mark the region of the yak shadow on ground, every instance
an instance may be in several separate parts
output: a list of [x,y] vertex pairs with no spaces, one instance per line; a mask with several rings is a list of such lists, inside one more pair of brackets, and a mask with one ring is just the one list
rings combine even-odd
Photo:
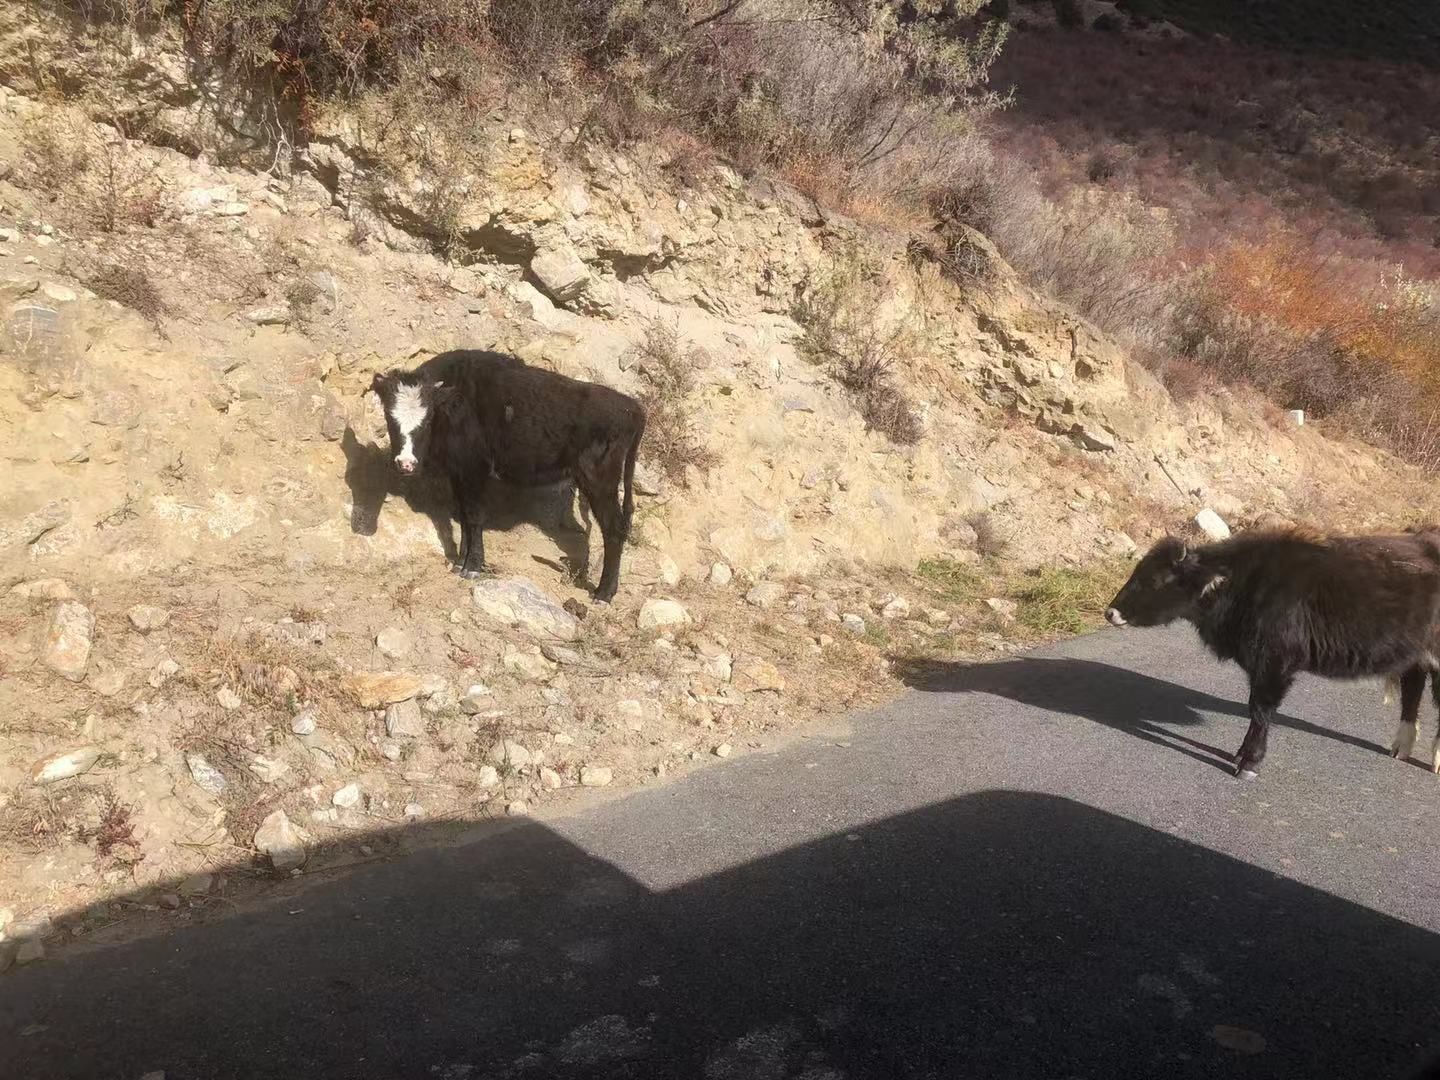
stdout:
[[[1220,697],[1120,667],[1086,659],[1029,656],[978,664],[895,657],[892,670],[911,688],[936,693],[981,693],[1001,697],[1041,710],[1074,715],[1186,755],[1211,766],[1230,772],[1233,752],[1194,739],[1173,729],[1177,726],[1202,724],[1206,713],[1248,718],[1247,703]],[[1282,714],[1275,717],[1274,724],[1365,749],[1379,749],[1378,744]]]
[[[453,496],[446,480],[433,474],[404,478],[395,468],[386,448],[361,442],[349,426],[342,435],[341,446],[346,458],[345,481],[352,499],[351,528],[356,535],[374,536],[386,502],[394,496],[413,512],[429,518],[452,568],[459,568],[458,533]],[[556,544],[558,560],[535,559],[583,581],[590,559],[588,528],[574,514],[575,501],[571,484],[534,489],[518,489],[494,479],[488,489],[486,503],[487,554],[490,554],[488,533],[509,531],[522,524],[533,524]]]
[[1227,1078],[1401,1077],[1435,1036],[1434,972],[1440,969],[1440,936],[1164,833],[1061,797],[989,790],[878,821],[657,893],[538,823],[503,824],[465,845],[436,848],[279,888],[287,893],[248,910],[216,905],[210,920],[114,945],[75,947],[0,978],[0,1053],[5,1075],[37,1080],[135,1079],[162,1070],[167,1080],[677,1078],[716,1080],[933,1080],[964,1077]]

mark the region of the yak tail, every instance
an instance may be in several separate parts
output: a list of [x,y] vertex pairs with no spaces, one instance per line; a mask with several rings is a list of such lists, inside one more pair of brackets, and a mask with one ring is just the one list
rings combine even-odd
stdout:
[[624,462],[623,483],[623,497],[621,527],[621,535],[623,539],[629,539],[634,507],[633,484],[639,449],[645,428],[645,417],[642,411]]

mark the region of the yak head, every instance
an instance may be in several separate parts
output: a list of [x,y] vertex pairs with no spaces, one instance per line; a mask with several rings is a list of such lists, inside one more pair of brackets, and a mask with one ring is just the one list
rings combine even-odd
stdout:
[[1224,576],[1202,566],[1196,552],[1180,539],[1168,536],[1155,544],[1139,563],[1126,583],[1117,594],[1106,612],[1106,618],[1112,625],[1150,627],[1164,625],[1192,614],[1201,600],[1224,583]]
[[405,475],[415,475],[427,458],[436,407],[446,399],[447,388],[444,383],[428,380],[409,372],[391,371],[374,375],[371,388],[381,403],[388,429],[393,459],[398,470]]

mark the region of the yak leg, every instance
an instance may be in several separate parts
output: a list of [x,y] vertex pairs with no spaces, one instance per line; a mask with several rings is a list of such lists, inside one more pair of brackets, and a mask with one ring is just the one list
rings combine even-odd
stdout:
[[1276,671],[1265,671],[1251,676],[1249,707],[1251,723],[1241,747],[1235,756],[1237,776],[1242,779],[1254,779],[1267,751],[1268,729],[1275,713],[1293,682],[1293,676]]
[[617,443],[594,445],[581,454],[576,472],[578,484],[588,504],[594,521],[600,526],[604,545],[602,575],[593,595],[597,601],[607,602],[613,599],[618,587],[625,534],[623,515],[618,491],[623,467],[625,447]]
[[461,528],[460,575],[466,578],[478,578],[486,569],[483,534],[486,476],[473,474],[465,477],[452,477],[452,487],[455,495]]
[[1408,760],[1418,735],[1418,712],[1427,674],[1423,668],[1413,667],[1400,676],[1401,720],[1391,744],[1391,756],[1401,760]]

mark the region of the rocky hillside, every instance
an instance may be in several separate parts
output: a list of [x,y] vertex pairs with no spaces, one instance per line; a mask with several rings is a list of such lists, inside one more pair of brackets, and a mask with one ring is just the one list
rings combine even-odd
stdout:
[[[898,689],[889,667],[896,657],[972,658],[1086,624],[1136,546],[1210,508],[1236,525],[1272,514],[1360,527],[1427,514],[1433,500],[1423,476],[1233,395],[1180,405],[1092,326],[1023,286],[982,236],[870,232],[781,185],[719,165],[679,181],[672,150],[564,152],[502,111],[479,119],[462,162],[421,127],[395,132],[358,111],[320,117],[313,140],[257,170],[224,149],[247,132],[212,103],[163,39],[120,49],[56,30],[38,11],[11,5],[0,17],[0,438],[8,482],[0,513],[0,922],[9,922],[0,964],[42,956],[47,936],[90,932],[136,909],[201,911],[210,898],[383,851],[348,839],[409,821],[563,809],[567,790],[649,783]],[[457,346],[509,349],[529,362],[641,395],[652,410],[635,531],[615,604],[589,605],[583,582],[598,555],[565,491],[497,493],[487,548],[498,576],[472,586],[446,572],[451,530],[443,493],[403,485],[389,467],[371,374]]]

